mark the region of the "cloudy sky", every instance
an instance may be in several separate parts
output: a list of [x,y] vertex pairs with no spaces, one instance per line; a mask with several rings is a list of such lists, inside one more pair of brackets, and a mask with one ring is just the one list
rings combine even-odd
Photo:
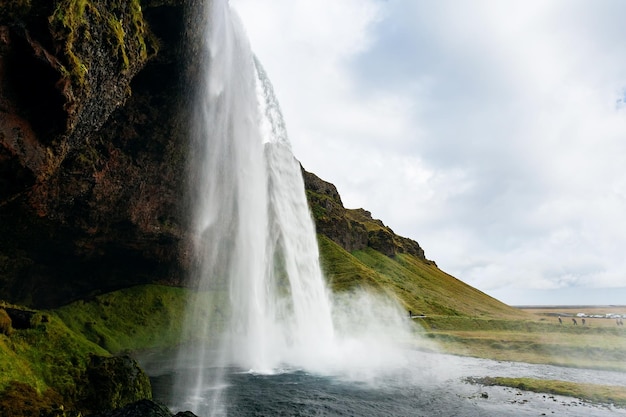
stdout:
[[283,111],[295,155],[309,171],[336,185],[347,208],[364,207],[400,235],[416,239],[441,269],[510,304],[626,304],[626,24],[626,1],[529,0],[515,1],[327,0],[230,0],[244,22],[253,48],[272,81]]

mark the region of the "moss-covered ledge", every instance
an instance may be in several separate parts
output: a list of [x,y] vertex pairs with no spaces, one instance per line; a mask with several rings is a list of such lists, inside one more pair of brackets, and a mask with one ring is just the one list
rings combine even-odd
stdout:
[[[79,301],[54,310],[38,311],[0,302],[0,377],[0,417],[22,417],[27,415],[64,416],[85,415],[119,408],[137,401],[152,398],[150,382],[147,376],[128,352],[146,349],[174,347],[180,342],[180,332],[188,291],[180,288],[153,285],[130,288],[106,294],[84,301]],[[27,326],[22,323],[14,326],[7,309],[11,310],[13,317],[29,317]]]

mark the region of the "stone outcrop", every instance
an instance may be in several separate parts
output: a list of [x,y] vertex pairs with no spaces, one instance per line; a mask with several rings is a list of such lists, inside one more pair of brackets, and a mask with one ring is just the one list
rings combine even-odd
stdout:
[[424,261],[434,264],[434,262],[427,260],[423,250],[416,241],[396,235],[393,230],[377,219],[373,219],[370,212],[363,209],[345,209],[335,186],[302,169],[306,191],[311,211],[316,224],[317,232],[326,236],[349,252],[370,247],[390,257],[403,253],[410,254]]
[[332,184],[322,180],[314,174],[308,172],[302,169],[309,206],[316,224],[317,232],[325,235],[348,251],[352,251],[365,248],[368,244],[368,233],[366,228],[361,222],[355,221],[348,217],[336,187]]

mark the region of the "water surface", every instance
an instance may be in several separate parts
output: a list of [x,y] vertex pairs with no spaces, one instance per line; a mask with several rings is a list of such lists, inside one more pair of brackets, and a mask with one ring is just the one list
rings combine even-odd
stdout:
[[[293,369],[279,369],[270,374],[235,368],[210,368],[204,370],[207,381],[213,380],[212,375],[219,374],[220,386],[205,386],[197,411],[201,417],[212,415],[247,416],[506,416],[626,416],[626,409],[587,403],[575,398],[527,392],[505,387],[485,387],[464,382],[465,377],[498,376],[543,378],[579,382],[626,386],[626,377],[624,373],[496,361],[408,350],[409,363],[405,367],[375,372],[366,368],[343,370],[333,376]],[[164,402],[176,410],[187,410],[186,403],[171,403],[174,374],[185,370],[169,368],[164,359],[153,360],[146,366],[152,375],[155,399]]]

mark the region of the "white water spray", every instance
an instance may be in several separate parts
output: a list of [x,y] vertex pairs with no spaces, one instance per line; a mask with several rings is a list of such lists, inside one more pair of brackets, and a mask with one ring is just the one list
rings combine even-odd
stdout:
[[[240,22],[224,0],[213,0],[207,4],[207,24],[203,48],[204,71],[196,93],[190,160],[191,190],[193,201],[194,258],[196,263],[193,279],[198,288],[197,296],[190,302],[185,332],[195,340],[197,349],[180,351],[178,366],[182,375],[176,383],[174,404],[202,415],[225,414],[222,396],[224,381],[220,369],[231,366],[255,372],[270,373],[280,369],[306,369],[320,372],[335,371],[344,364],[354,367],[383,358],[388,352],[371,350],[372,346],[381,346],[380,334],[358,341],[361,333],[349,318],[356,311],[343,305],[334,316],[321,270],[315,230],[308,208],[300,165],[292,154],[281,112],[267,76],[252,54]],[[344,336],[336,334],[334,321],[344,330],[352,328]],[[366,344],[377,358],[366,354]],[[356,366],[353,361],[359,357],[363,359]],[[209,377],[206,368],[213,368]]]

